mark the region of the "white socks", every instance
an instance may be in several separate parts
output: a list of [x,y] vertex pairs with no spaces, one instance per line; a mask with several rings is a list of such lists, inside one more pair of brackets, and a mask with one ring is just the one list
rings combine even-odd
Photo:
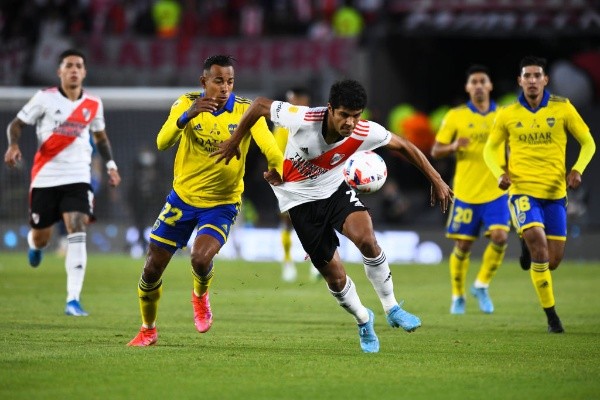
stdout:
[[362,304],[357,293],[355,285],[349,276],[346,276],[346,284],[344,288],[341,292],[334,292],[330,290],[330,293],[335,297],[339,304],[341,306],[347,311],[354,316],[358,324],[362,324],[369,321],[369,317],[367,309]]
[[35,246],[33,239],[33,234],[32,230],[29,230],[27,236],[27,240],[29,248],[32,249],[37,250],[42,249]]
[[77,232],[67,236],[68,241],[65,264],[67,276],[67,302],[74,300],[78,300],[79,301],[84,279],[87,261],[86,240],[86,232]]
[[364,267],[366,275],[370,281],[378,296],[386,313],[392,308],[398,304],[394,294],[392,276],[386,257],[383,250],[380,255],[374,258],[368,258],[363,256]]

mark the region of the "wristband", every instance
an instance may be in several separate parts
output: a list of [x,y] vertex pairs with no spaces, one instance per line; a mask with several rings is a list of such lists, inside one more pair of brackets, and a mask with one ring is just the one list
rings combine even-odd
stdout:
[[114,160],[111,160],[107,162],[106,165],[107,170],[112,170],[110,169],[117,170],[118,170],[117,166]]
[[192,119],[188,117],[188,115],[187,110],[180,116],[179,121],[183,126],[187,125],[187,123]]

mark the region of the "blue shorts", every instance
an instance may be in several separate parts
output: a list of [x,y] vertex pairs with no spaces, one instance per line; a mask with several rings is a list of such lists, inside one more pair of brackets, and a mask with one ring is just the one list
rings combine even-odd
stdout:
[[510,209],[514,224],[517,228],[517,232],[521,234],[523,230],[531,227],[538,226],[543,228],[548,239],[565,241],[567,234],[567,217],[566,213],[567,203],[567,197],[555,200],[542,199],[525,195],[510,195]]
[[228,204],[207,208],[199,208],[191,206],[182,201],[173,189],[168,196],[167,200],[154,225],[150,234],[150,241],[174,253],[178,249],[186,246],[194,229],[198,228],[196,235],[207,234],[216,238],[222,247],[227,240],[231,227],[234,223],[239,211],[239,204]]
[[508,231],[510,230],[510,215],[508,205],[508,195],[503,195],[498,198],[490,202],[478,204],[469,203],[455,199],[448,217],[446,237],[454,239],[473,240],[478,239],[482,226],[485,230],[485,236],[489,236],[490,231],[498,229]]

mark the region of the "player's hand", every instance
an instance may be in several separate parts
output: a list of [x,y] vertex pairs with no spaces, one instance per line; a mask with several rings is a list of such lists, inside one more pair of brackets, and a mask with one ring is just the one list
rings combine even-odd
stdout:
[[218,103],[215,98],[211,97],[197,97],[193,102],[187,111],[188,116],[190,119],[195,117],[202,112],[214,112],[218,110]]
[[233,142],[231,138],[218,144],[219,149],[210,154],[210,158],[211,157],[217,156],[215,163],[218,163],[225,159],[225,164],[228,165],[231,159],[235,156],[239,161],[241,154],[239,148],[239,144]]
[[115,187],[119,185],[121,181],[121,179],[120,174],[119,174],[117,169],[109,169],[107,172],[109,176],[108,183],[110,186]]
[[18,165],[22,159],[22,155],[20,149],[17,145],[13,145],[9,146],[5,154],[4,159],[5,163],[10,167],[14,167]]
[[266,181],[270,184],[274,186],[277,186],[283,183],[282,177],[281,176],[278,171],[274,168],[270,170],[263,173],[263,176]]
[[456,152],[462,150],[463,148],[468,146],[470,142],[470,139],[465,137],[459,137],[453,144],[455,153]]
[[430,205],[433,207],[439,200],[441,212],[445,214],[449,207],[453,202],[453,198],[454,194],[450,187],[440,178],[440,179],[432,183],[430,191]]
[[571,170],[567,176],[567,184],[569,188],[574,189],[578,189],[581,184],[582,180],[581,175],[578,171],[574,170]]
[[512,182],[508,174],[504,173],[506,174],[501,175],[501,176],[498,180],[498,187],[503,190],[507,190],[510,186]]

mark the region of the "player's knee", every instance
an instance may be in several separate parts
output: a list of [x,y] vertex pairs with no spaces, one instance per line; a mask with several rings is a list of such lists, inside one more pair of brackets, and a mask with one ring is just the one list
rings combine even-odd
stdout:
[[341,275],[335,274],[329,274],[324,276],[327,283],[329,289],[333,292],[340,292],[345,289],[346,281],[346,276],[345,274]]
[[549,262],[549,268],[551,271],[556,270],[559,266],[562,260],[562,257],[558,256],[551,256]]
[[376,238],[372,235],[366,235],[361,237],[354,242],[357,247],[363,256],[371,258],[376,257],[381,253],[381,249],[377,243]]
[[491,232],[490,237],[491,241],[495,244],[499,246],[504,246],[507,242],[508,238],[508,234],[506,231],[500,230],[495,230]]
[[161,277],[169,262],[172,256],[170,252],[158,246],[153,243],[150,243],[144,267],[144,274],[145,278],[147,278],[149,282],[153,282],[157,281]]
[[197,271],[209,271],[213,257],[206,253],[200,253],[192,252],[191,257],[191,263],[193,268]]

